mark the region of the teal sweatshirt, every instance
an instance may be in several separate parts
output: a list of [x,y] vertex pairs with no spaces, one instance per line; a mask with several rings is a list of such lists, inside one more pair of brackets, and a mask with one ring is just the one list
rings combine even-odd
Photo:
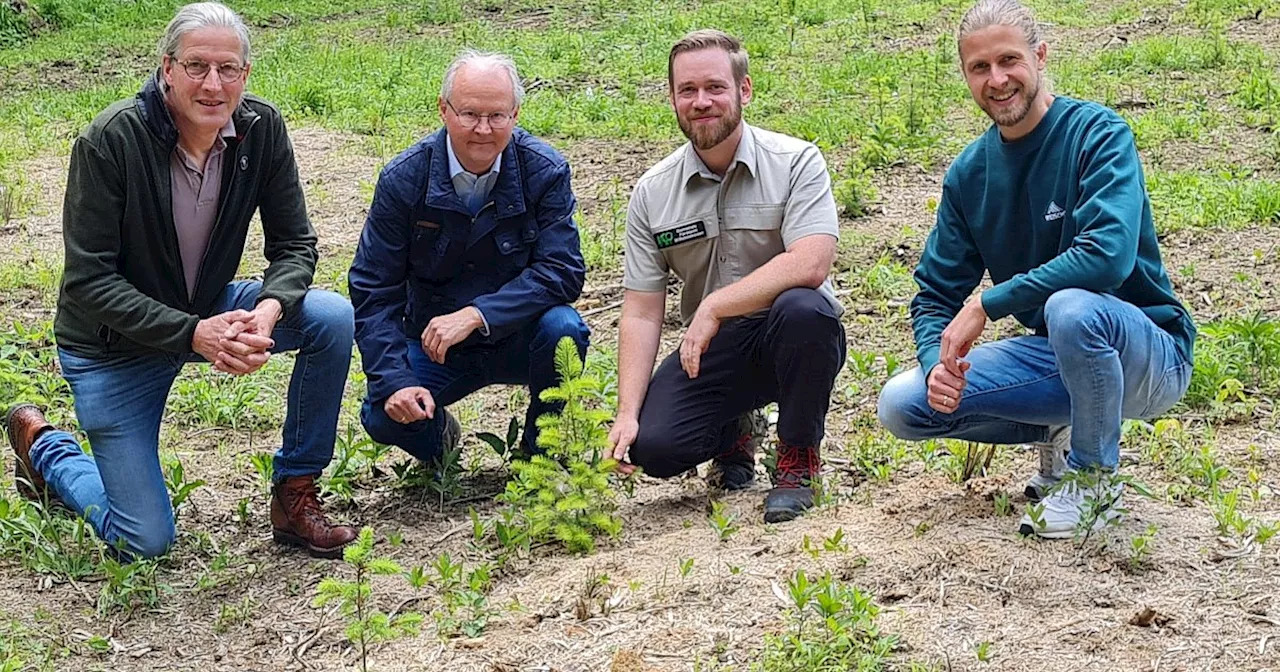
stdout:
[[994,286],[980,294],[983,307],[992,321],[1011,315],[1038,334],[1047,335],[1043,311],[1047,299],[1060,289],[1077,288],[1112,295],[1141,309],[1155,324],[1172,335],[1185,361],[1191,362],[1196,329],[1188,312],[1177,299],[1162,263],[1141,165],[1130,127],[1120,116],[1102,105],[1057,96],[1043,119],[1030,134],[1013,142],[1004,141],[994,125],[961,153],[946,173],[936,221],[914,275],[920,291],[910,305],[919,363],[927,373],[938,362],[942,333],[987,272]]

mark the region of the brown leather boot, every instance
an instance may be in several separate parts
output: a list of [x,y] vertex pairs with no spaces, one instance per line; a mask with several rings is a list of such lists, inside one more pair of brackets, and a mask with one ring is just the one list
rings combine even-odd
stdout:
[[315,483],[315,475],[288,478],[273,486],[270,517],[273,528],[273,537],[276,543],[304,547],[312,557],[333,559],[342,557],[343,548],[358,537],[354,527],[330,524],[321,508],[318,488]]
[[15,453],[15,484],[20,494],[32,500],[39,501],[47,492],[45,480],[33,466],[30,460],[29,451],[39,434],[52,427],[38,407],[31,404],[16,404],[8,409],[5,415],[4,422],[9,442]]

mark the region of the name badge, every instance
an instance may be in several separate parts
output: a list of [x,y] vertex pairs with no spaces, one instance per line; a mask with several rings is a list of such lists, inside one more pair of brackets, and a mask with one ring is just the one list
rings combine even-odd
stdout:
[[697,221],[692,223],[682,225],[670,230],[663,231],[653,234],[656,243],[659,249],[663,249],[678,245],[695,240],[707,237],[707,229],[704,221]]

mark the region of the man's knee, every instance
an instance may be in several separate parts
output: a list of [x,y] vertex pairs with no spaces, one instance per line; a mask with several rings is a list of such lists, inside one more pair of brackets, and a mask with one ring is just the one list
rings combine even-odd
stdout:
[[770,317],[790,330],[808,331],[815,330],[819,333],[835,332],[839,324],[839,319],[829,301],[817,290],[806,288],[792,288],[781,293],[775,300],[770,312]]
[[[429,461],[436,456],[437,452],[424,452],[432,449],[423,447],[423,437],[433,430],[439,432],[439,427],[434,425],[434,420],[421,420],[406,424],[398,422],[389,417],[382,406],[382,402],[372,403],[367,397],[362,406],[360,416],[361,423],[369,437],[377,443],[397,446],[422,461]],[[437,408],[435,418],[441,418],[441,409]]]
[[308,332],[318,345],[325,346],[335,345],[349,348],[354,338],[354,316],[352,304],[339,294],[326,290],[313,289],[308,291],[300,305],[300,318],[303,323],[302,328]]
[[665,428],[653,426],[647,428],[642,424],[639,434],[629,451],[629,459],[631,463],[642,468],[647,475],[657,478],[669,478],[680,474],[687,470],[683,460],[676,459],[677,453],[681,448]]
[[881,391],[878,402],[878,420],[893,435],[904,440],[920,440],[928,437],[921,431],[932,425],[927,404],[927,386],[922,369],[917,368],[910,371],[898,374],[888,381]]
[[584,353],[588,343],[590,330],[575,309],[568,305],[559,305],[549,309],[539,316],[534,337],[530,348],[536,350],[549,346],[553,347],[566,336],[572,338],[578,347],[580,354]]
[[1068,288],[1053,293],[1045,303],[1044,317],[1051,339],[1076,336],[1092,326],[1095,320],[1105,309],[1105,300],[1102,295],[1078,288]]
[[158,517],[145,523],[136,530],[119,533],[114,543],[124,559],[133,560],[150,559],[162,556],[172,548],[176,540],[176,526],[171,514],[164,517]]
[[369,437],[376,442],[389,445],[395,444],[398,440],[404,425],[396,422],[390,418],[382,407],[382,403],[372,403],[367,397],[362,406],[360,417],[361,423]]

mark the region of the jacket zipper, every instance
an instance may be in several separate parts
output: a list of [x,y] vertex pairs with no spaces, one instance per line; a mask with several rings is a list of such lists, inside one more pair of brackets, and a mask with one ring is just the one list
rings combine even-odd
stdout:
[[[218,209],[208,243],[202,256],[192,294],[188,298],[188,307],[194,307],[195,299],[200,290],[209,250],[213,245],[222,223],[225,206],[229,198],[231,188],[235,181],[235,171],[239,170],[239,165],[246,139],[261,116],[255,116],[250,120],[247,128],[237,143],[234,159],[231,167],[232,177],[227,182],[226,193],[220,193]],[[227,168],[224,160],[224,170]]]

